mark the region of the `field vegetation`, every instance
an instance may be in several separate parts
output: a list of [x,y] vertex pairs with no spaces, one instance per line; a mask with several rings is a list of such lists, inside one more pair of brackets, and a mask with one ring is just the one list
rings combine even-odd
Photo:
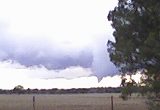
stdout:
[[147,110],[147,108],[145,102],[145,98],[143,97],[139,97],[136,95],[132,95],[132,96],[129,100],[125,101],[118,97],[121,95],[117,93],[105,93],[101,94],[93,93],[91,94],[59,94],[51,95],[41,94],[37,95],[29,94],[17,95],[19,94],[4,95],[0,95],[0,110],[33,110],[33,96],[35,96],[35,110],[111,110],[111,96],[113,96],[113,98],[114,110]]

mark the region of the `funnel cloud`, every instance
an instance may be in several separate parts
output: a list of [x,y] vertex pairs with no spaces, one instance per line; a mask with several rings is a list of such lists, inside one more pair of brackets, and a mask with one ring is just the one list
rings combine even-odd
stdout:
[[[21,66],[26,69],[30,69],[36,67],[36,70],[50,71],[49,74],[43,75],[39,78],[56,78],[51,76],[60,73],[57,77],[70,78],[76,78],[74,77],[67,77],[67,74],[72,75],[77,73],[76,77],[91,76],[96,76],[100,80],[106,76],[112,76],[117,74],[117,70],[115,66],[111,63],[107,52],[107,48],[106,44],[108,39],[113,39],[112,34],[113,30],[107,20],[107,15],[109,11],[117,4],[117,0],[113,0],[112,2],[95,0],[95,1],[90,0],[86,1],[78,1],[76,2],[72,0],[65,1],[65,0],[60,1],[38,0],[30,0],[23,2],[18,0],[13,2],[12,0],[7,0],[0,4],[0,63],[4,62],[9,61],[8,63],[15,64]],[[34,75],[28,75],[36,77],[37,74],[33,72]]]

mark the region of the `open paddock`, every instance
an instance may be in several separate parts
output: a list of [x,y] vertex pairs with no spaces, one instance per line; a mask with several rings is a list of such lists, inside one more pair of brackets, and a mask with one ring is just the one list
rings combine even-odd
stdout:
[[52,95],[0,95],[0,110],[34,110],[33,107],[33,96],[35,96],[35,110],[111,110],[111,96],[113,96],[113,98],[114,110],[147,110],[145,103],[145,99],[141,97],[138,97],[135,95],[130,99],[126,101],[124,101],[120,98],[119,97],[120,94],[112,94],[107,93],[103,94],[70,94]]

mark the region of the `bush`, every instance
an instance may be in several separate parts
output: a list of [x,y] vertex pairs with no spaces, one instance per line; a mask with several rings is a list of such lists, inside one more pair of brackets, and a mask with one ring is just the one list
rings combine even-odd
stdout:
[[160,110],[160,100],[158,100],[155,98],[149,98],[146,102],[146,103],[148,106],[148,110]]

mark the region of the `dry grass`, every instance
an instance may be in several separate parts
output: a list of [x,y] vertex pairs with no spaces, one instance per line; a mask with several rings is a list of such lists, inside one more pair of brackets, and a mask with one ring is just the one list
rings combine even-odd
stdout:
[[[114,99],[114,110],[147,110],[146,107],[144,98],[133,96],[130,100],[126,101],[123,101],[123,100],[119,98],[119,94],[76,94],[72,95],[35,95],[36,99],[36,110],[111,110],[111,105],[110,96],[113,95]],[[0,110],[33,110],[32,103],[32,99],[33,95],[0,95]]]

